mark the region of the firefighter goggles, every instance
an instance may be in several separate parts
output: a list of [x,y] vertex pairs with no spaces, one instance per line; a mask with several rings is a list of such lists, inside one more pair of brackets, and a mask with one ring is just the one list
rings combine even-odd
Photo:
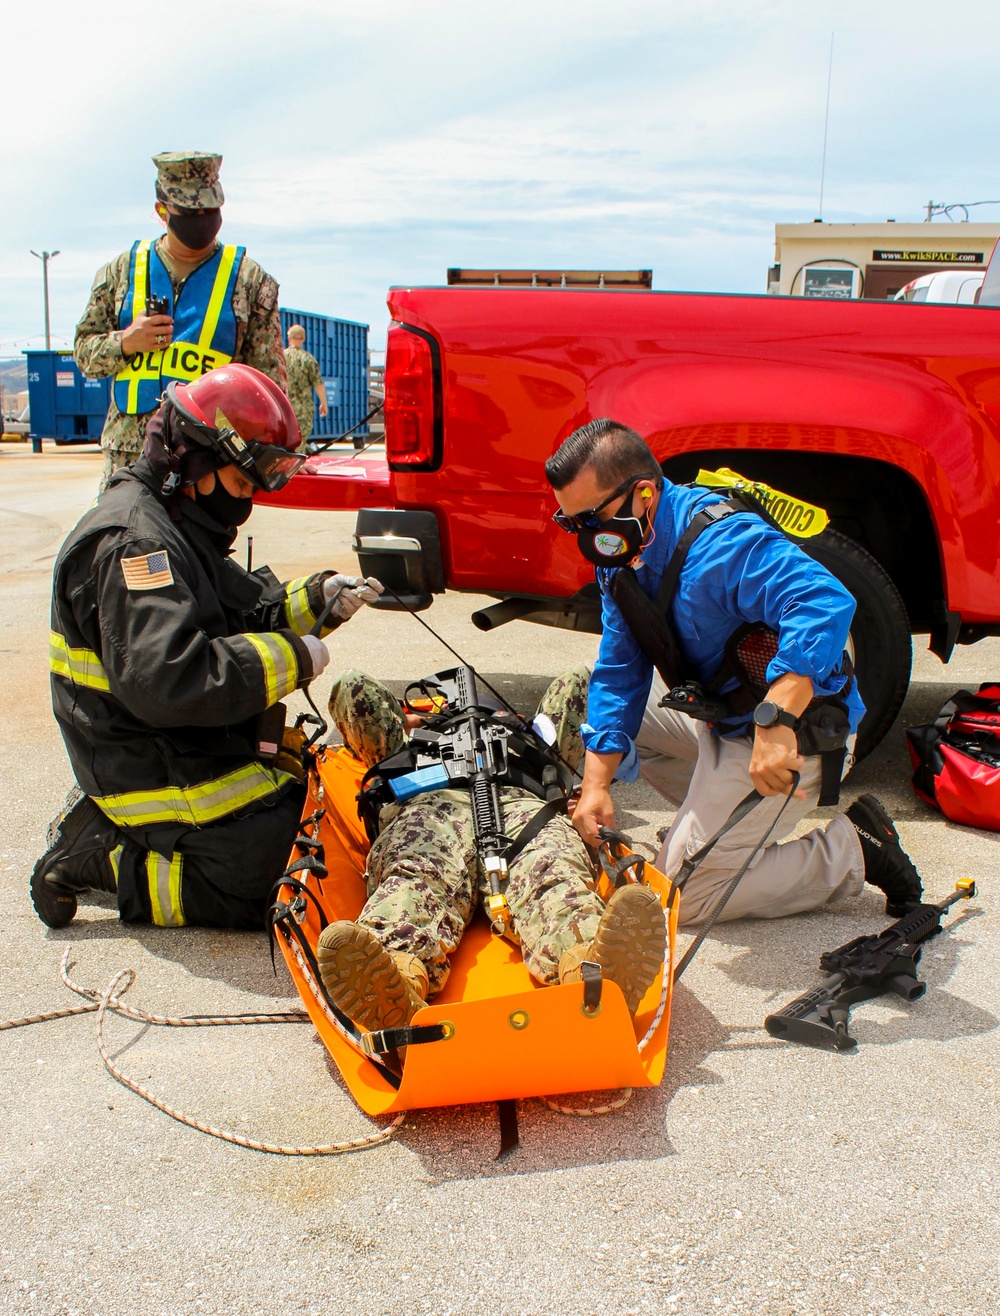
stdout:
[[593,508],[573,515],[567,514],[560,509],[554,513],[552,518],[559,527],[568,533],[577,534],[584,529],[595,530],[601,527],[601,522],[598,514],[606,508],[617,498],[625,494],[641,480],[651,478],[647,473],[630,477],[624,482],[600,504]]
[[244,440],[233,428],[220,428],[214,446],[258,488],[268,492],[279,491],[299,471],[308,459],[308,454],[296,454],[274,444],[263,444],[253,440]]

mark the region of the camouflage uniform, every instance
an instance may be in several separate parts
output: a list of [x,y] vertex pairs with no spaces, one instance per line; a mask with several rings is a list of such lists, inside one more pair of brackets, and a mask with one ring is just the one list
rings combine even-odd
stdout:
[[285,351],[287,370],[287,393],[299,423],[302,440],[299,451],[305,451],[306,444],[313,431],[315,402],[314,388],[324,388],[319,365],[315,357],[303,348],[290,346]]
[[[367,878],[369,898],[356,922],[372,930],[386,949],[417,955],[427,969],[431,996],[443,989],[450,969],[448,954],[456,949],[475,911],[477,895],[487,895],[489,886],[476,853],[469,791],[444,789],[423,794],[401,805],[390,804],[381,809],[379,834],[369,854]],[[559,959],[567,949],[593,939],[604,906],[594,891],[594,871],[582,840],[565,816],[556,816],[526,846],[512,866],[506,895],[527,968],[540,982],[556,983]],[[350,751],[369,767],[403,747],[407,732],[398,702],[381,683],[356,671],[348,671],[333,683],[329,709]],[[550,686],[538,707],[557,727],[557,749],[574,768],[584,756],[579,728],[585,714],[588,671],[582,668],[565,673]],[[542,805],[538,797],[515,787],[500,787],[506,833],[514,838]]]
[[[278,308],[278,284],[245,254],[238,273],[231,302],[237,322],[237,341],[233,360],[257,367],[285,389],[286,375]],[[115,377],[127,361],[122,349],[119,317],[128,287],[131,250],[127,250],[100,268],[95,277],[89,300],[75,331],[74,357],[83,374],[91,378]],[[217,208],[225,200],[217,177],[221,156],[189,153],[164,153],[153,158],[158,167],[157,198],[182,208]],[[115,470],[133,461],[142,450],[149,413],[134,415],[121,414],[112,396],[101,439],[104,456],[102,490]],[[165,259],[175,297],[183,284]],[[163,236],[155,243],[158,250],[162,249]]]

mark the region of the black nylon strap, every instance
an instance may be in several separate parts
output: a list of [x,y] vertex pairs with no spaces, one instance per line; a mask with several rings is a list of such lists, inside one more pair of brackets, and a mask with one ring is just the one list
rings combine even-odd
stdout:
[[656,606],[666,612],[672,601],[688,553],[693,543],[706,529],[733,514],[752,510],[742,503],[730,500],[724,500],[702,509],[693,516],[678,541],[664,571],[656,598]]
[[583,1009],[588,1013],[593,1014],[599,1009],[601,1002],[603,982],[602,970],[600,964],[595,961],[583,960],[581,964],[581,976],[584,987]]
[[503,857],[510,868],[527,846],[554,817],[565,813],[565,802],[562,798],[546,802],[528,821],[506,851]]
[[837,749],[826,751],[820,754],[821,766],[821,781],[819,798],[817,802],[820,807],[832,806],[839,803],[841,783],[846,752],[846,746]]
[[363,1034],[365,1050],[379,1055],[399,1048],[445,1040],[454,1034],[443,1024],[430,1024],[432,1025],[408,1026],[373,1031]]
[[673,881],[668,900],[668,906],[672,903],[675,890],[682,891],[687,882],[700,864],[724,835],[745,818],[763,797],[754,789],[738,803],[723,824],[711,838],[691,856],[686,856],[682,864],[677,877]]
[[[610,827],[602,826],[598,828],[598,840],[604,843],[598,847],[598,858],[601,870],[616,890],[627,882],[626,874],[631,867],[635,869],[634,880],[638,882],[644,881],[645,858],[633,852],[623,850],[633,845],[632,838]],[[612,847],[617,846],[619,852],[616,858]]]

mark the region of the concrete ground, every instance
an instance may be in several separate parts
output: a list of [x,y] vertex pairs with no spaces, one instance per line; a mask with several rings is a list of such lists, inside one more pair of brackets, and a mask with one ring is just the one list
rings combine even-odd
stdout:
[[[826,1316],[942,1316],[993,1312],[1000,1287],[997,1241],[998,912],[992,896],[998,837],[948,824],[912,796],[902,726],[925,720],[954,688],[1000,674],[1000,643],[963,650],[947,670],[921,650],[901,722],[849,783],[846,796],[874,789],[888,805],[934,899],[967,874],[981,883],[981,898],[924,956],[927,997],[909,1006],[892,997],[856,1009],[857,1054],[844,1056],[786,1046],[763,1032],[763,1016],[815,982],[818,953],[885,924],[877,895],[787,921],[729,923],[713,931],[676,995],[667,1073],[661,1088],[638,1092],[624,1112],[591,1120],[566,1118],[531,1100],[520,1104],[521,1149],[498,1165],[495,1108],[471,1107],[413,1112],[392,1143],[352,1156],[307,1161],[244,1151],[182,1127],[112,1081],[96,1053],[93,1015],[0,1034],[0,1310],[36,1313],[330,1313],[538,1316],[554,1313],[822,1313]],[[120,926],[113,909],[87,904],[67,930],[47,931],[29,906],[26,877],[72,777],[49,708],[46,651],[50,571],[59,543],[96,492],[100,455],[74,448],[31,455],[6,444],[0,454],[0,771],[8,820],[0,844],[0,1019],[73,1003],[56,970],[68,945],[79,981],[97,987],[123,966],[138,973],[131,997],[152,1010],[181,1013],[271,1010],[295,1003],[285,970],[272,977],[264,935]],[[373,1127],[353,1104],[309,1026],[191,1031],[142,1028],[112,1020],[111,1047],[126,1071],[184,1109],[257,1138],[301,1144],[359,1136]],[[477,600],[448,594],[425,616],[475,665],[527,707],[554,673],[593,654],[595,641],[518,622],[484,636],[467,619]],[[450,656],[410,617],[366,611],[333,638],[333,666],[353,664],[395,682],[448,665]],[[261,508],[254,513],[255,557],[286,577],[329,565],[351,568],[351,514],[320,515]],[[621,792],[621,824],[648,838],[667,815],[642,786]]]

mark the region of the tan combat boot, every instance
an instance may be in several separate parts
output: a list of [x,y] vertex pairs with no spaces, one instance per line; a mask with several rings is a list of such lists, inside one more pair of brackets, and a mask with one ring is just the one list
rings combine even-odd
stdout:
[[663,961],[665,938],[664,914],[657,893],[645,885],[630,884],[615,891],[605,908],[592,943],[573,947],[561,956],[558,968],[560,984],[582,981],[581,963],[586,959],[600,964],[603,977],[615,983],[621,990],[630,1014],[634,1015],[644,995],[654,981]]
[[324,986],[337,1006],[361,1028],[372,1031],[405,1026],[426,1000],[428,993],[428,976],[423,963],[413,954],[387,951],[372,931],[353,922],[340,921],[328,925],[320,935],[317,945],[317,959]]

